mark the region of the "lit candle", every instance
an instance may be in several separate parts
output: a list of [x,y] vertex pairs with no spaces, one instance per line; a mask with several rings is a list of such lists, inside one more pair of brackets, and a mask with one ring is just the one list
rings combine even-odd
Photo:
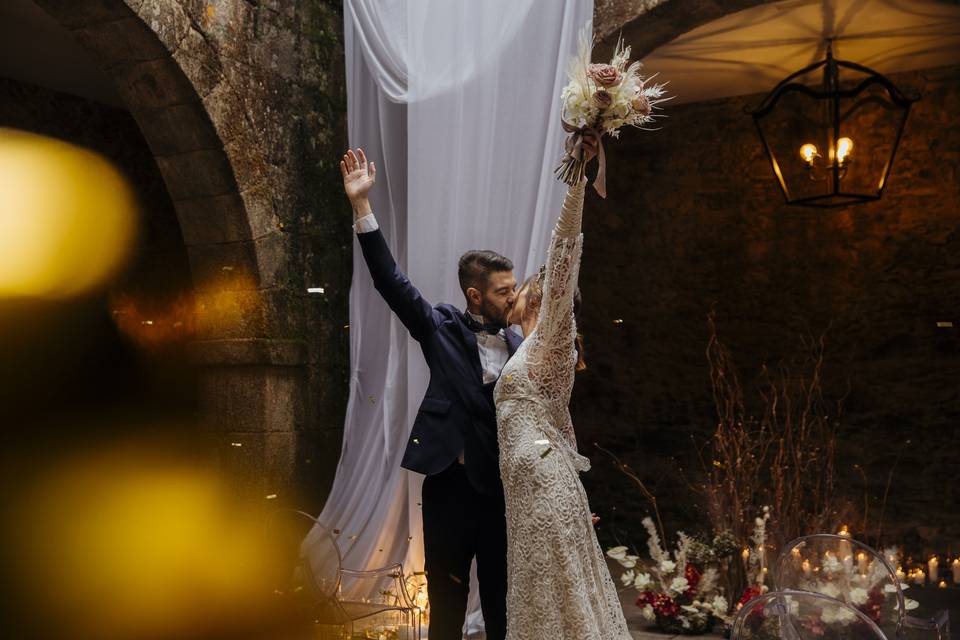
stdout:
[[946,581],[942,580],[938,583],[939,588],[946,588],[947,586],[947,585]]
[[858,569],[861,574],[866,575],[868,567],[867,558],[866,554],[863,552],[859,552],[857,555]]
[[936,583],[938,580],[938,560],[937,556],[932,556],[928,562],[929,580],[930,578],[931,583]]
[[803,573],[806,578],[810,578],[812,574],[812,569],[809,560],[803,560],[802,565],[802,569]]
[[838,531],[838,535],[846,539],[839,542],[838,556],[844,564],[845,568],[849,571],[852,566],[852,552],[850,543],[846,540],[852,538],[847,525],[842,525],[841,529]]
[[795,565],[801,564],[801,556],[799,547],[794,547],[791,551],[791,556],[793,561]]
[[906,575],[903,571],[901,566],[898,566],[895,573],[900,582],[904,582],[906,577]]
[[916,585],[921,586],[924,584],[926,576],[923,570],[918,568],[914,574],[914,581]]
[[960,559],[954,559],[951,565],[952,569],[953,577],[953,582],[956,584],[960,584]]

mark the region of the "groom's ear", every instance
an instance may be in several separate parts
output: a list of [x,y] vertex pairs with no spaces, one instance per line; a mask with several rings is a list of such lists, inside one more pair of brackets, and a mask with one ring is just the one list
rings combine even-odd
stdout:
[[473,287],[469,287],[464,291],[467,303],[475,306],[479,306],[482,301],[482,294],[477,288]]

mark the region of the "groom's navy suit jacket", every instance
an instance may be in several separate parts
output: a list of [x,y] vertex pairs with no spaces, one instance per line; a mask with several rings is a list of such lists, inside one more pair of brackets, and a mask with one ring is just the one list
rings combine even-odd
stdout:
[[[430,372],[429,386],[418,410],[401,464],[405,468],[429,476],[447,469],[463,451],[467,476],[475,489],[489,496],[502,496],[502,485],[499,473],[496,416],[491,385],[484,385],[476,337],[466,323],[464,314],[452,305],[443,304],[431,306],[398,267],[380,230],[358,234],[359,244],[377,290],[420,345]],[[523,339],[508,328],[505,332],[509,353],[511,357]]]

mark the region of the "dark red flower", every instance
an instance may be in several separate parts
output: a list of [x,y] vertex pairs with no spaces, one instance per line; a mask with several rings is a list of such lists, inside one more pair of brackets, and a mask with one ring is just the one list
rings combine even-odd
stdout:
[[703,572],[692,564],[688,563],[685,568],[684,574],[689,586],[686,592],[688,594],[694,594],[703,576]]

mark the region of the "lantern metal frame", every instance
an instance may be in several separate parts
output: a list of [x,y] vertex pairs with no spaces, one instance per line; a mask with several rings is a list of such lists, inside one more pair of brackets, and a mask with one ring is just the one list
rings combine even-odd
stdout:
[[[834,58],[832,52],[832,40],[828,39],[825,58],[793,73],[777,84],[756,109],[749,111],[787,204],[823,208],[835,208],[878,200],[882,196],[909,114],[911,105],[920,97],[907,96],[885,76],[862,65]],[[792,92],[800,92],[820,101],[829,101],[831,126],[830,137],[831,151],[839,148],[841,121],[854,110],[848,110],[846,114],[840,114],[840,99],[854,99],[868,87],[880,84],[886,91],[891,102],[903,110],[891,151],[883,169],[876,194],[850,193],[842,191],[842,161],[835,157],[831,158],[829,170],[833,175],[831,192],[799,198],[791,198],[790,191],[770,144],[761,126],[761,120],[772,112],[785,94]],[[853,70],[866,75],[865,79],[849,89],[841,88],[839,73],[841,68]],[[821,67],[824,73],[822,85],[818,88],[795,81]]]

